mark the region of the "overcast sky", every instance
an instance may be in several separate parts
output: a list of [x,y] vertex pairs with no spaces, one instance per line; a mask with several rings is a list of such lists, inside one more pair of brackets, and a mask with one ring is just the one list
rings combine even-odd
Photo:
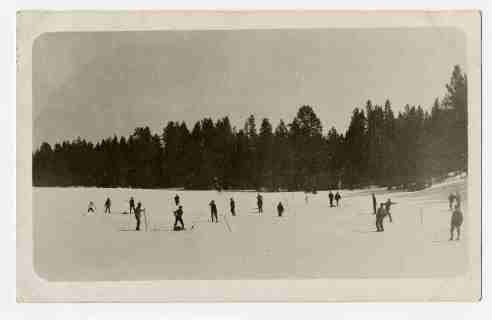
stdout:
[[401,110],[405,104],[420,105],[428,110],[436,97],[442,97],[454,65],[459,64],[465,69],[465,37],[455,29],[431,28],[408,29],[336,29],[292,30],[194,31],[93,32],[89,33],[55,33],[45,34],[38,38],[33,47],[33,119],[34,149],[43,141],[51,143],[74,139],[79,136],[94,142],[114,134],[128,136],[136,126],[148,126],[155,132],[161,133],[167,121],[185,121],[190,129],[196,121],[205,117],[229,117],[233,125],[241,129],[249,114],[256,115],[258,126],[263,117],[269,118],[275,128],[280,119],[290,123],[301,104],[312,105],[322,122],[325,133],[332,125],[343,132],[347,129],[353,107],[363,107],[368,98],[376,104],[383,104],[386,99],[390,99],[395,110]]

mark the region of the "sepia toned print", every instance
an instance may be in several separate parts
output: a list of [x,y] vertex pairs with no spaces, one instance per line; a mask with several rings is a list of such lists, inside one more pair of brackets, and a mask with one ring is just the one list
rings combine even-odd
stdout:
[[32,41],[32,142],[31,146],[32,240],[32,267],[37,277],[54,286],[66,283],[129,282],[206,281],[211,285],[225,281],[324,281],[383,281],[469,278],[470,273],[479,277],[470,261],[476,261],[480,213],[470,198],[474,169],[470,156],[470,84],[476,67],[469,58],[470,42],[465,31],[452,25],[415,26],[339,27],[332,26],[305,27],[168,30],[73,30],[42,33]]

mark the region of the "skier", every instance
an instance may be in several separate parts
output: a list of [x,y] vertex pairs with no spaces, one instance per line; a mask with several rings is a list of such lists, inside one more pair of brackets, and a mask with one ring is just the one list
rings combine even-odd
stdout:
[[136,231],[139,231],[140,229],[141,218],[142,212],[145,210],[142,207],[141,201],[140,203],[139,201],[135,209],[134,210],[134,214],[137,222],[136,227]]
[[456,196],[452,193],[450,193],[448,197],[449,205],[449,209],[452,210],[453,208],[453,204],[456,198]]
[[284,208],[281,202],[279,202],[277,206],[278,216],[281,217],[282,217],[284,209]]
[[333,207],[333,200],[334,196],[332,192],[331,191],[330,189],[329,193],[329,197],[330,207]]
[[460,228],[463,222],[463,214],[458,204],[456,204],[451,218],[450,238],[449,240],[452,241],[453,239],[453,232],[455,228],[457,232],[457,236],[456,240],[460,240]]
[[235,202],[233,198],[231,196],[230,201],[230,211],[232,216],[233,216],[237,215],[235,213]]
[[339,207],[339,202],[341,198],[341,196],[338,191],[337,191],[334,197],[336,202],[336,207]]
[[209,204],[211,211],[211,219],[213,223],[215,219],[216,224],[218,221],[218,219],[217,208],[214,200],[211,200],[211,202]]
[[392,202],[390,198],[389,197],[385,203],[384,203],[385,205],[386,213],[389,217],[390,224],[391,222],[392,224],[392,218],[390,210],[391,206],[391,205],[396,204],[396,202]]
[[111,201],[109,197],[108,197],[106,201],[105,202],[105,213],[110,214],[111,214]]
[[[184,223],[182,218],[183,214],[183,210],[181,205],[180,205],[177,210],[174,211],[175,220],[173,230],[176,231],[184,230]],[[180,228],[177,226],[178,222],[181,224],[181,228]]]
[[257,197],[257,201],[258,211],[260,215],[263,211],[263,200],[262,195],[258,194]]
[[372,193],[373,210],[373,214],[376,215],[377,211],[377,205],[376,198],[374,193]]
[[92,212],[94,215],[95,211],[95,203],[94,205],[93,201],[90,201],[88,205],[87,215],[88,214]]
[[376,216],[376,224],[377,232],[383,232],[384,230],[383,222],[384,218],[386,215],[386,211],[384,205],[384,203],[381,203],[380,206],[377,211]]
[[135,210],[135,204],[134,199],[132,196],[129,201],[129,205],[130,209],[129,210],[129,214],[132,214],[132,210],[134,214]]
[[174,198],[174,199],[176,206],[178,206],[180,201],[180,199],[179,195],[176,194]]

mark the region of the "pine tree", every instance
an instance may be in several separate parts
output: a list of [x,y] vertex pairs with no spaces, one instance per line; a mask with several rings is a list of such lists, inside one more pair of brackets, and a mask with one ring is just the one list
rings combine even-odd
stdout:
[[313,189],[317,188],[317,181],[321,172],[321,157],[323,141],[322,136],[322,127],[320,119],[316,115],[312,107],[304,104],[298,111],[296,116],[290,125],[290,137],[294,152],[295,162],[294,182],[296,189]]
[[267,118],[264,118],[262,121],[258,138],[258,165],[260,174],[259,175],[259,180],[260,185],[270,190],[273,188],[273,155],[272,151],[274,140],[273,132],[272,126]]

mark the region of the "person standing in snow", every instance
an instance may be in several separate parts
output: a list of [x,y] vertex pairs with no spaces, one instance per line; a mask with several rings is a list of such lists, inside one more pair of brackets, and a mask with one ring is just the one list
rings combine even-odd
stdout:
[[134,214],[135,210],[135,204],[134,199],[132,196],[129,201],[129,214],[132,214],[132,211]]
[[[177,210],[174,211],[175,220],[173,228],[174,231],[184,230],[184,223],[182,218],[183,214],[183,210],[181,205],[180,205]],[[181,225],[181,229],[179,229],[178,224],[179,222]]]
[[87,215],[88,214],[93,213],[94,215],[95,211],[95,205],[93,201],[90,201],[88,205]]
[[339,202],[341,198],[341,196],[338,191],[337,191],[334,197],[336,202],[336,207],[339,207]]
[[141,218],[144,208],[143,210],[142,205],[139,201],[134,211],[134,213],[136,220],[136,231],[138,231],[140,230]]
[[460,240],[460,229],[463,222],[463,214],[458,204],[456,204],[451,218],[450,239],[448,240],[452,241],[453,239],[454,232],[455,228],[457,232],[457,236],[456,240]]
[[235,210],[235,202],[233,198],[231,196],[230,201],[230,211],[232,216],[235,216],[236,215]]
[[109,214],[107,215],[111,214],[111,201],[109,197],[108,197],[105,202],[105,213]]
[[217,207],[214,200],[211,200],[211,202],[209,204],[211,211],[211,219],[213,223],[215,219],[216,224],[218,222],[218,218]]
[[282,217],[284,210],[284,208],[281,202],[279,202],[277,206],[277,210],[279,218],[280,217]]
[[334,196],[332,192],[331,191],[330,189],[329,194],[329,199],[330,207],[333,207],[333,202]]
[[176,194],[174,198],[175,204],[177,206],[178,206],[180,202],[180,198],[179,195]]
[[390,198],[389,197],[385,203],[386,214],[388,215],[390,222],[391,224],[392,222],[392,218],[390,210],[391,209],[391,205],[396,204],[396,202],[392,202]]
[[258,194],[257,197],[257,205],[259,214],[261,214],[263,211],[263,200],[262,195]]
[[384,232],[383,220],[386,215],[386,211],[384,205],[384,203],[381,203],[380,206],[377,211],[376,216],[376,224],[377,232]]

